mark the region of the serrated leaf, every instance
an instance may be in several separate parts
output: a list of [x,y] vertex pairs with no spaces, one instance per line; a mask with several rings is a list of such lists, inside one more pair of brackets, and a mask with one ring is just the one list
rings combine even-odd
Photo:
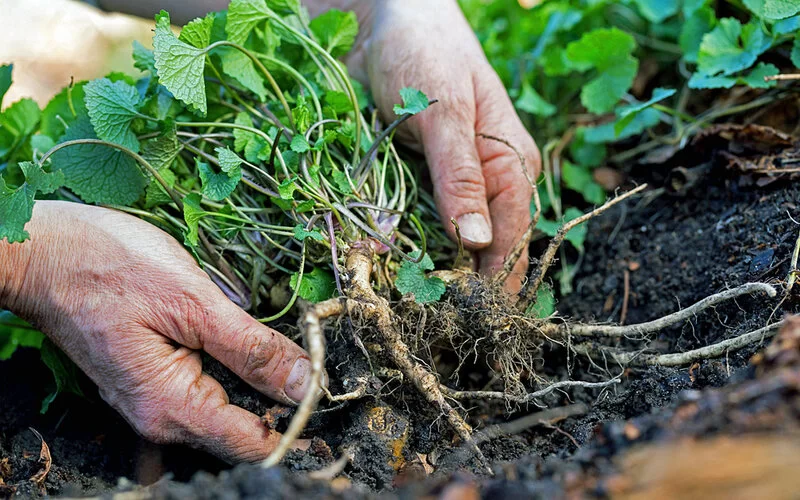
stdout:
[[207,105],[204,76],[206,51],[195,47],[179,40],[173,33],[170,26],[170,19],[168,14],[163,11],[156,19],[156,26],[154,40],[154,48],[155,64],[159,77],[159,82],[163,85],[177,98],[204,116],[207,112]]
[[[83,144],[66,147],[52,155],[53,171],[60,170],[64,173],[66,186],[87,203],[114,204],[128,206],[137,201],[144,191],[147,181],[136,161],[124,153],[106,145]],[[83,117],[74,123],[61,138],[60,142],[81,139],[97,139],[94,131],[87,117]]]
[[309,231],[305,230],[303,224],[297,224],[294,228],[294,236],[298,241],[302,242],[309,238],[319,241],[325,241],[326,239],[319,230],[315,230]]
[[[172,203],[173,202],[172,198],[158,181],[154,178],[152,178],[146,190],[145,201],[145,206],[149,209],[160,205]],[[160,172],[161,177],[171,188],[174,187],[176,180],[176,176],[170,169],[165,169]]]
[[634,0],[634,1],[643,17],[653,23],[660,23],[672,16],[678,13],[681,1],[677,0]]
[[215,13],[211,12],[204,17],[195,19],[186,24],[182,29],[179,36],[179,40],[198,48],[202,49],[211,44],[211,32],[215,19]]
[[144,143],[141,155],[152,167],[158,171],[168,169],[177,158],[182,149],[177,137],[174,126],[158,136]]
[[395,105],[393,111],[398,116],[402,116],[408,114],[415,115],[423,111],[429,107],[430,103],[426,94],[419,90],[409,87],[407,87],[400,90],[400,94],[403,104],[402,105]]
[[210,165],[196,158],[196,164],[202,184],[202,191],[204,196],[209,199],[215,201],[220,201],[230,196],[237,186],[241,179],[242,175],[241,168],[237,166],[228,172],[215,172]]
[[[446,291],[445,283],[439,277],[427,277],[424,271],[430,271],[434,269],[434,265],[429,255],[426,254],[420,262],[405,261],[398,270],[395,285],[398,290],[403,294],[413,294],[416,302],[422,304],[438,301]],[[412,253],[410,256],[415,259],[419,257],[420,253],[419,250]]]
[[85,87],[85,102],[87,110],[96,134],[100,139],[118,144],[138,153],[140,148],[139,142],[131,127],[133,120],[140,116],[136,108],[139,103],[140,96],[136,88],[122,81],[112,82],[105,78],[88,82]]
[[20,162],[19,166],[25,177],[26,184],[31,188],[45,194],[51,194],[64,185],[65,181],[64,175],[62,171],[49,172],[45,172],[39,164],[29,161],[24,162]]
[[153,51],[147,48],[138,41],[134,39],[132,55],[134,61],[133,66],[137,69],[143,72],[148,72],[152,75],[156,75],[155,63],[155,59]]
[[218,160],[222,171],[228,173],[235,172],[241,165],[243,161],[238,155],[226,147],[219,147],[215,149],[218,156]]
[[354,106],[349,97],[345,92],[331,90],[325,93],[325,103],[329,106],[338,114],[342,114],[350,112],[354,110]]
[[777,36],[782,35],[795,33],[800,30],[800,15],[796,16],[785,19],[778,21],[772,26],[772,30],[773,36]]
[[775,66],[771,64],[759,63],[753,70],[746,75],[736,76],[717,76],[711,77],[698,73],[693,74],[688,83],[689,88],[696,89],[700,89],[723,88],[727,89],[732,88],[735,84],[747,85],[753,88],[769,88],[775,86],[775,81],[765,81],[763,77],[775,75],[779,73],[779,69]]
[[0,110],[2,107],[2,102],[4,97],[6,93],[10,87],[12,82],[13,64],[6,64],[4,65],[0,65]]
[[614,127],[615,133],[620,134],[635,118],[637,114],[657,103],[675,94],[677,90],[673,89],[657,88],[653,92],[651,98],[647,101],[620,107],[616,112],[618,119]]
[[266,98],[266,90],[262,76],[256,69],[251,59],[244,53],[236,49],[229,47],[225,47],[220,52],[223,73],[239,82],[247,89],[254,93],[262,103]]
[[278,187],[278,193],[282,200],[293,200],[293,193],[299,189],[295,182],[296,178],[291,179],[285,179]]
[[582,71],[586,71],[592,68],[598,70],[598,75],[582,88],[581,95],[581,103],[592,113],[600,114],[611,110],[632,84],[638,69],[638,61],[631,55],[636,45],[632,36],[616,28],[609,29],[597,29],[583,35],[580,40],[570,43],[567,47],[566,57],[574,67]]
[[340,57],[349,52],[354,44],[358,34],[359,27],[357,18],[355,12],[344,12],[331,8],[311,21],[310,26],[312,32],[317,38],[322,46],[334,57]]
[[183,211],[184,219],[187,225],[188,230],[184,237],[185,244],[190,247],[197,247],[199,240],[199,222],[209,214],[201,206],[201,195],[197,193],[191,193],[183,198]]
[[[298,294],[300,297],[313,303],[317,303],[334,297],[337,291],[335,280],[333,274],[320,268],[315,267],[311,272],[305,273],[299,287]],[[295,272],[290,279],[290,286],[292,290],[297,290],[299,274]]]
[[239,44],[245,43],[250,34],[256,26],[273,16],[273,12],[267,7],[265,0],[232,0],[228,6],[227,21],[225,29],[228,36],[229,41]]
[[555,106],[543,99],[526,80],[522,85],[522,89],[520,95],[515,102],[515,107],[520,110],[536,116],[545,117],[552,116],[556,111]]
[[334,182],[336,186],[342,193],[347,194],[352,194],[353,192],[352,188],[346,174],[340,170],[335,167],[332,172],[332,177]]
[[774,76],[780,73],[779,69],[774,65],[761,62],[749,73],[744,77],[739,79],[740,82],[747,85],[752,88],[769,88],[776,85],[776,81],[765,81],[765,77],[770,76]]
[[775,20],[784,19],[794,15],[800,12],[800,3],[795,0],[744,0],[744,4],[753,12],[760,17],[770,20]]
[[309,144],[304,135],[300,134],[296,134],[292,139],[290,146],[291,150],[298,154],[302,154],[308,152],[311,148]]
[[722,18],[714,29],[703,37],[698,54],[698,72],[708,76],[714,76],[718,75],[727,76],[748,68],[754,64],[758,56],[769,47],[765,43],[766,39],[760,25],[751,23],[744,26],[735,18]]
[[0,178],[0,241],[5,239],[10,243],[18,243],[29,239],[29,233],[23,228],[31,220],[34,201],[35,190],[25,184],[16,189],[9,188],[1,175]]
[[[249,142],[255,138],[256,134],[248,131],[236,128],[238,129],[233,129],[234,141],[234,150],[237,152],[241,152],[245,150]],[[246,112],[239,112],[234,121],[235,124],[252,128],[254,124],[251,117]]]

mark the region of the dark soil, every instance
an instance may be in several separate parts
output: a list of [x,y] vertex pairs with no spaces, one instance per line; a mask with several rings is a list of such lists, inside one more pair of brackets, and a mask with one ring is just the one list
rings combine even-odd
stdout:
[[[50,376],[34,352],[23,350],[0,367],[0,459],[9,458],[10,472],[0,467],[0,477],[8,484],[20,484],[18,493],[35,494],[38,488],[24,481],[39,469],[39,442],[28,427],[41,431],[52,452],[53,466],[43,486],[49,495],[82,495],[125,490],[159,481],[146,491],[158,498],[267,498],[320,496],[349,498],[372,497],[378,492],[400,498],[432,495],[447,498],[479,494],[485,498],[600,496],[625,490],[617,478],[626,476],[625,453],[643,443],[670,441],[683,437],[797,430],[798,385],[789,383],[798,373],[780,365],[778,369],[754,369],[749,359],[765,345],[756,345],[720,359],[704,361],[690,368],[627,369],[622,384],[610,389],[555,394],[546,401],[552,407],[576,401],[590,403],[589,413],[485,443],[481,448],[494,465],[496,476],[490,479],[461,472],[477,470],[463,453],[442,451],[436,444],[452,437],[449,430],[427,406],[390,383],[364,401],[331,408],[313,416],[306,434],[319,436],[311,454],[291,453],[280,468],[264,470],[246,464],[231,469],[210,457],[178,447],[158,447],[144,443],[91,390],[87,399],[63,395],[45,416],[37,413]],[[800,188],[779,181],[764,187],[750,186],[718,160],[696,188],[678,196],[666,190],[614,210],[591,222],[585,255],[573,283],[575,291],[559,301],[558,315],[581,321],[619,322],[623,305],[625,273],[630,273],[626,324],[650,320],[675,311],[713,293],[751,281],[785,280],[798,229],[788,214],[796,214]],[[680,351],[707,345],[760,327],[800,308],[791,300],[779,305],[779,298],[745,297],[698,315],[688,323],[663,331],[649,347],[663,352]],[[367,361],[352,348],[352,330],[346,324],[328,346],[333,393],[344,392],[341,381],[368,370]],[[544,352],[543,374],[552,379],[600,380],[620,371],[610,364],[602,369],[557,348]],[[235,403],[262,415],[273,406],[219,366],[207,362],[207,370],[223,382]],[[343,446],[357,444],[354,459],[339,480],[313,481],[303,472],[324,467],[341,455]],[[686,158],[677,157],[671,165],[630,171],[631,177],[658,188],[667,184],[669,169]],[[513,417],[500,407],[475,408],[472,422],[479,426]],[[275,424],[279,431],[289,419],[280,417]],[[695,158],[689,167],[713,158]],[[436,472],[430,477],[424,471],[429,464]]]

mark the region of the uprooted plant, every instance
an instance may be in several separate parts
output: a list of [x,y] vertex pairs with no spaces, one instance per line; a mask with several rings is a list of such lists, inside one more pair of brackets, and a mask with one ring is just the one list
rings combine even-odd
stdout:
[[[433,104],[420,90],[403,89],[394,122],[383,127],[363,92],[337,59],[352,47],[358,28],[354,14],[332,11],[311,21],[298,2],[233,1],[228,10],[189,22],[176,38],[166,12],[157,16],[153,52],[136,44],[133,59],[146,76],[138,80],[119,74],[70,85],[42,111],[25,99],[8,108],[22,131],[8,154],[9,171],[0,180],[0,238],[22,242],[37,193],[110,206],[143,218],[181,239],[220,287],[240,306],[270,322],[290,312],[299,297],[310,303],[299,321],[312,359],[313,383],[267,465],[279,462],[316,407],[326,360],[323,320],[346,315],[365,332],[352,341],[369,359],[372,371],[347,381],[351,392],[327,396],[332,402],[365,398],[368,381],[385,373],[398,374],[443,416],[461,441],[482,457],[458,401],[493,400],[507,404],[537,404],[547,393],[570,386],[603,387],[619,382],[547,381],[536,375],[535,362],[544,343],[554,343],[593,358],[613,359],[619,364],[679,364],[717,355],[763,338],[774,326],[695,351],[664,355],[617,351],[602,342],[625,337],[646,340],[647,335],[722,301],[753,292],[776,294],[770,285],[754,283],[717,294],[673,315],[648,323],[623,327],[576,324],[531,314],[560,244],[571,229],[645,189],[643,185],[566,224],[557,232],[516,301],[502,292],[502,284],[528,244],[542,213],[533,180],[535,212],[527,232],[493,281],[459,269],[431,273],[435,261],[453,260],[457,249],[443,237],[430,197],[418,187],[416,176],[391,142],[398,125]],[[480,360],[494,376],[494,390],[458,390],[443,384],[429,354],[438,345],[449,346],[461,364],[469,358]],[[382,347],[374,357],[363,346],[365,341]],[[485,135],[481,139],[515,147],[504,139]],[[526,173],[525,158],[520,156],[520,167]]]

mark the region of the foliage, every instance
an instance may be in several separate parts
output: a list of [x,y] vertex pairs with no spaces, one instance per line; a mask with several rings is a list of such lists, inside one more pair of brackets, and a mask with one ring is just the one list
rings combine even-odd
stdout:
[[[778,74],[781,68],[800,67],[800,4],[787,0],[663,0],[546,0],[526,9],[516,2],[488,2],[481,0],[459,0],[488,57],[508,89],[523,120],[544,152],[548,189],[543,195],[544,216],[538,229],[551,236],[557,228],[554,220],[570,220],[577,212],[567,204],[584,209],[604,201],[603,191],[593,178],[593,169],[604,164],[621,162],[659,147],[679,144],[709,123],[718,110],[707,108],[715,96],[696,94],[707,89],[727,89],[739,85],[761,90],[775,86],[763,77]],[[567,238],[582,251],[583,236],[579,227]],[[698,101],[702,120],[688,113],[686,103]],[[645,74],[636,71],[646,61],[651,69]],[[633,152],[610,156],[616,149],[629,149]]]
[[[434,264],[429,255],[425,255],[419,262],[407,261],[402,264],[397,273],[395,285],[400,292],[404,294],[413,294],[415,301],[421,304],[438,301],[446,291],[445,283],[438,277],[427,277],[424,271],[431,271],[435,269]],[[419,259],[420,255],[420,251],[416,251],[411,254],[412,259]]]

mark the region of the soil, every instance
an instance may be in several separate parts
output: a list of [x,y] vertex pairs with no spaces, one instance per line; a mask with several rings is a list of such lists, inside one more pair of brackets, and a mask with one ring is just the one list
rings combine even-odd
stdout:
[[[369,399],[326,409],[314,415],[305,434],[317,437],[310,453],[291,452],[281,467],[266,470],[250,465],[228,466],[198,452],[146,444],[87,386],[88,398],[61,395],[45,416],[38,412],[51,376],[33,351],[23,350],[0,366],[0,461],[0,476],[6,484],[18,484],[17,494],[77,496],[136,490],[157,498],[277,498],[295,495],[351,498],[432,496],[443,498],[518,498],[599,497],[645,491],[676,495],[683,483],[667,474],[673,469],[659,465],[659,476],[648,475],[646,465],[657,456],[664,463],[682,462],[681,456],[736,455],[725,451],[731,439],[735,449],[785,457],[786,440],[772,439],[777,433],[798,432],[800,363],[787,353],[758,357],[758,364],[750,361],[769,341],[691,367],[624,370],[623,383],[612,388],[555,393],[545,400],[551,408],[582,402],[590,406],[582,416],[560,419],[484,443],[480,448],[493,464],[494,477],[483,476],[475,460],[459,448],[443,449],[439,444],[452,438],[449,429],[427,406],[395,382],[380,388],[371,381]],[[619,322],[626,308],[626,325],[649,320],[678,310],[713,293],[751,281],[778,281],[786,278],[799,226],[789,216],[797,213],[800,188],[782,180],[764,185],[728,168],[715,151],[694,150],[680,154],[662,166],[630,167],[628,176],[657,188],[650,195],[612,210],[590,223],[585,256],[569,255],[570,262],[581,261],[573,281],[574,291],[558,302],[558,316],[580,321]],[[697,348],[756,329],[800,308],[795,300],[780,302],[781,292],[777,298],[743,297],[700,314],[687,323],[662,331],[648,347],[667,353]],[[603,380],[620,372],[611,363],[602,367],[571,355],[561,348],[545,348],[541,375],[553,379]],[[368,370],[367,360],[352,348],[352,329],[345,324],[328,344],[332,392],[345,392],[341,381]],[[205,368],[223,383],[235,404],[274,417],[272,424],[280,431],[289,418],[223,368],[209,360]],[[677,165],[691,167],[709,162],[711,166],[696,186],[678,194],[670,191],[670,173]],[[479,427],[523,416],[537,408],[507,409],[487,405],[472,409],[472,423]],[[307,473],[329,465],[352,445],[355,456],[339,479],[312,480]],[[42,468],[38,458],[41,444],[29,427],[41,432],[52,453],[52,466],[42,488],[25,480]],[[624,306],[625,273],[629,276],[628,304]],[[800,343],[782,343],[790,354]],[[761,437],[755,442],[745,441],[750,434]],[[0,495],[12,493],[0,484]],[[667,483],[674,489],[657,490]]]

